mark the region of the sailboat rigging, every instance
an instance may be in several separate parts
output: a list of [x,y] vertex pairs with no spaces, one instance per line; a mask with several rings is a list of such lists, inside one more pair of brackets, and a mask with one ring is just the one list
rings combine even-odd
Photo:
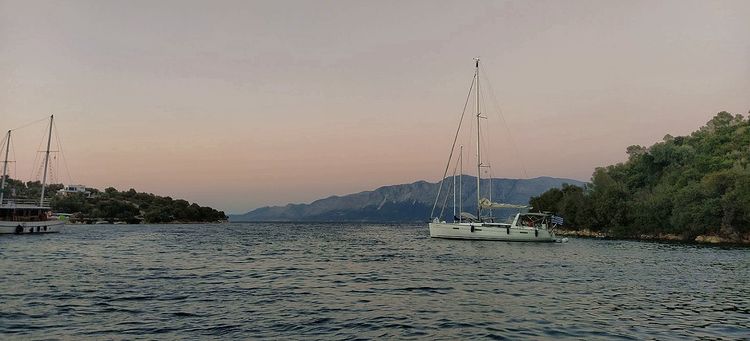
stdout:
[[[461,180],[459,180],[459,210],[458,215],[454,214],[454,218],[452,222],[441,221],[434,213],[441,194],[444,181],[441,181],[432,211],[432,221],[429,225],[430,236],[434,238],[490,240],[540,242],[552,242],[556,241],[553,230],[556,226],[552,220],[550,215],[542,213],[517,213],[511,223],[496,223],[492,214],[492,209],[514,209],[527,210],[531,207],[522,205],[492,202],[491,187],[488,194],[490,199],[482,198],[481,187],[481,173],[483,168],[489,168],[489,163],[483,164],[481,144],[481,120],[486,118],[482,113],[479,73],[480,62],[479,58],[474,58],[474,76],[454,140],[447,165],[442,179],[445,180],[451,163],[463,120],[472,90],[476,97],[475,111],[476,123],[476,167],[477,171],[476,182],[476,216],[462,211],[463,205],[461,201]],[[453,178],[454,211],[456,198],[455,171]],[[458,160],[462,169],[463,158],[463,147],[462,145]],[[483,217],[483,210],[489,210],[489,215]],[[463,176],[463,169],[459,174]]]
[[41,184],[41,194],[38,202],[5,196],[8,174],[9,152],[11,141],[12,130],[7,131],[5,142],[2,180],[0,183],[0,234],[19,234],[52,233],[59,232],[64,222],[52,218],[52,209],[45,202],[45,192],[47,184],[51,142],[52,138],[52,131],[54,123],[54,114],[49,117],[49,130],[47,136],[43,173]]

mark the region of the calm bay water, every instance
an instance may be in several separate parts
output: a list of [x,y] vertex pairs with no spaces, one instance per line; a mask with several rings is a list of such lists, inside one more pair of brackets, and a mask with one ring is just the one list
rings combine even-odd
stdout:
[[552,338],[619,339],[750,338],[750,249],[687,245],[578,239],[562,244],[531,244],[430,239],[425,226],[348,224],[227,224],[223,225],[82,226],[70,226],[58,235],[0,236],[0,339],[331,339],[537,339]]

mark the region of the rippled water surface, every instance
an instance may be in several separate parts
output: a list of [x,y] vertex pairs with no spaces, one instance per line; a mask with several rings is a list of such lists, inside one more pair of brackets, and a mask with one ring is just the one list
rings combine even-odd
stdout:
[[0,339],[239,339],[262,338],[287,339],[538,339],[551,338],[620,339],[750,338],[750,249],[618,241],[572,239],[566,244],[533,244],[429,239],[426,226],[346,224],[228,224],[224,225],[83,226],[69,226],[59,235],[0,236]]

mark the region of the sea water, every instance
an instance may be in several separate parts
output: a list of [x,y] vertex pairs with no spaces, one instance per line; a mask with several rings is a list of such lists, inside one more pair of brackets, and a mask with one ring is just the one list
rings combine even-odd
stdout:
[[0,339],[164,339],[445,339],[623,339],[750,338],[750,249],[613,240],[574,239],[562,244],[543,244],[429,239],[427,225],[260,223],[254,224],[190,225],[66,226],[60,235],[0,235]]

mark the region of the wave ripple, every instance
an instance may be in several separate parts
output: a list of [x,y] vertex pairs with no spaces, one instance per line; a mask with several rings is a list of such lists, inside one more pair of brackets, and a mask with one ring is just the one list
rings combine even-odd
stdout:
[[233,224],[229,225],[71,226],[59,235],[0,236],[0,339],[125,339],[136,338],[170,340],[197,339],[420,339],[443,340],[468,339],[738,339],[750,336],[750,253],[744,248],[722,248],[688,245],[573,239],[568,244],[514,244],[498,242],[430,240],[425,226],[352,224]]

